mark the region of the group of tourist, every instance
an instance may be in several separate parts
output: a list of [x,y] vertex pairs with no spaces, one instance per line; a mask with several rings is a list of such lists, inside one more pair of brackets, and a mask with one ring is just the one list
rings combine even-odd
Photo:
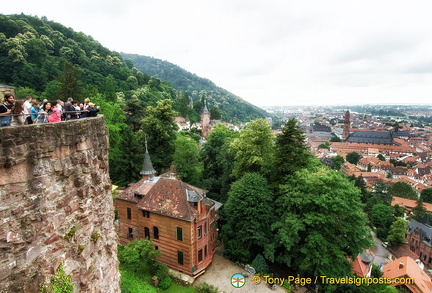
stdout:
[[81,104],[69,97],[65,103],[60,100],[50,102],[45,99],[40,105],[36,99],[28,96],[25,101],[21,100],[15,100],[14,96],[10,94],[5,94],[3,103],[0,106],[0,126],[14,126],[28,124],[39,123],[58,122],[72,119],[76,119],[90,117],[95,117],[99,111],[100,107],[96,107],[87,97]]

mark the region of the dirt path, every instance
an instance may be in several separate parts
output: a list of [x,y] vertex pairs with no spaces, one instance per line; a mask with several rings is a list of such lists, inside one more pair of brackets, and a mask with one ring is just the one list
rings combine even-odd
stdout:
[[252,282],[252,276],[248,277],[244,286],[240,288],[235,288],[231,283],[231,277],[237,273],[241,273],[243,269],[230,261],[224,258],[216,252],[215,254],[212,263],[206,270],[206,272],[195,280],[194,286],[204,282],[218,287],[220,292],[245,293],[254,293],[252,292],[260,293],[264,292],[273,293],[283,293],[287,291],[283,288],[277,285],[275,290],[271,290],[267,284],[266,285],[264,281],[257,285]]

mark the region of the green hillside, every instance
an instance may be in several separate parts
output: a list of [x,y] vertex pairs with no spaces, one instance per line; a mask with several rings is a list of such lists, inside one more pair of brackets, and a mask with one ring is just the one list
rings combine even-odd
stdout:
[[224,89],[217,86],[210,80],[200,77],[172,63],[158,59],[150,57],[133,54],[120,53],[125,60],[131,60],[138,70],[150,75],[167,81],[179,91],[186,92],[191,99],[195,102],[199,101],[202,96],[205,96],[208,102],[209,108],[216,108],[220,110],[223,119],[227,118],[236,117],[242,121],[247,121],[253,119],[266,117],[266,111],[255,106],[249,103],[237,96]]

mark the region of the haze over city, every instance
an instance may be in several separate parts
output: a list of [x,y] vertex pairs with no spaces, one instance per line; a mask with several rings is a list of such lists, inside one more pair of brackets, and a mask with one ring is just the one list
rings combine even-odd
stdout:
[[399,1],[315,1],[311,2],[285,1],[199,1],[195,0],[177,1],[81,1],[55,1],[49,0],[35,1],[17,0],[2,9],[3,14],[27,14],[43,16],[91,36],[109,49],[121,52],[138,54],[166,60],[209,80],[257,106],[276,105],[320,105],[373,103],[371,104],[430,103],[432,88],[432,40],[430,36],[432,21],[430,14],[432,2],[423,0],[413,2]]

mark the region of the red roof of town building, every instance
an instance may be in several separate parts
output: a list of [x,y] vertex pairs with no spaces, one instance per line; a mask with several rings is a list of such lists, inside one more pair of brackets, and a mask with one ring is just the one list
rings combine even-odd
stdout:
[[[392,279],[399,278],[412,278],[414,283],[415,284],[404,284],[411,292],[415,292],[430,293],[432,290],[432,283],[430,278],[419,266],[412,258],[408,256],[404,256],[397,259],[385,265],[383,272],[383,277]],[[398,286],[402,283],[395,283],[390,284],[393,286]]]

